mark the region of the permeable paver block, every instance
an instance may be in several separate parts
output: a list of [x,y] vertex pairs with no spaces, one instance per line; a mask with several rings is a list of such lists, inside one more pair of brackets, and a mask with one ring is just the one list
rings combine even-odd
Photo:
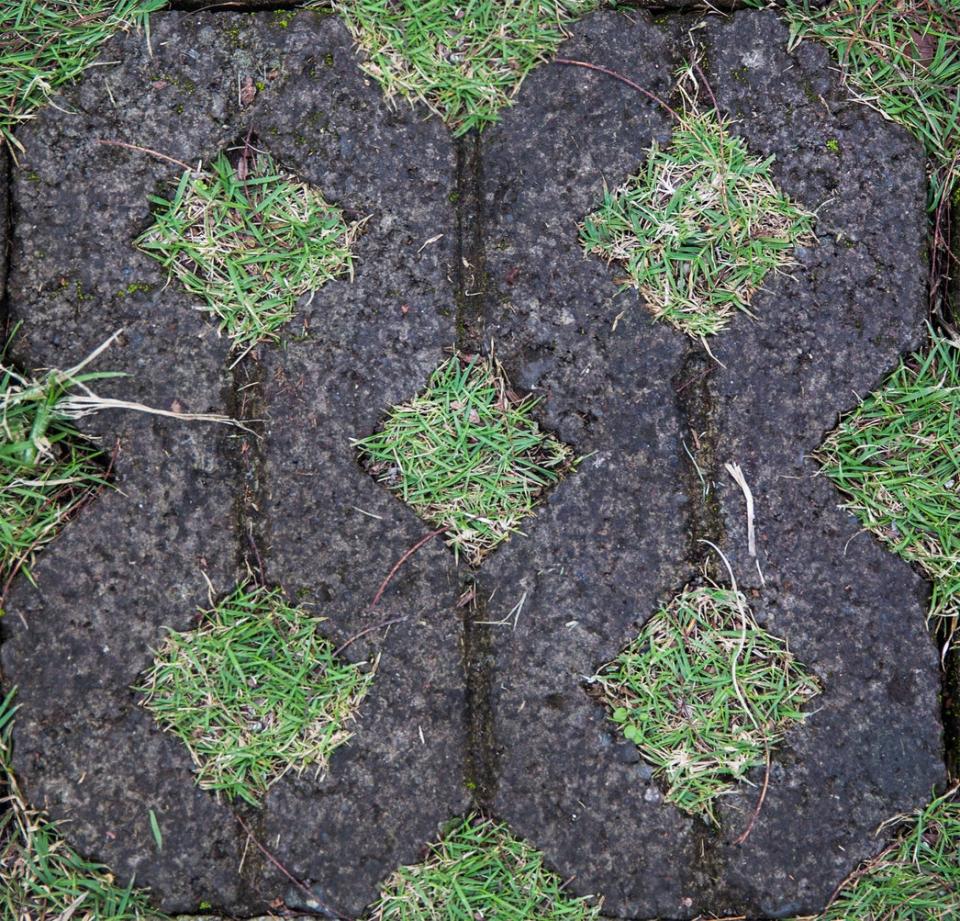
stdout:
[[[120,65],[94,70],[71,96],[72,117],[48,108],[21,136],[27,151],[16,174],[17,234],[11,283],[23,363],[68,366],[121,326],[124,339],[100,363],[131,375],[99,389],[166,409],[219,410],[269,422],[257,439],[238,431],[124,414],[102,415],[92,420],[109,448],[119,436],[115,491],[106,491],[64,534],[37,566],[37,590],[21,580],[8,601],[18,620],[3,648],[5,680],[18,687],[16,758],[29,796],[69,824],[69,837],[82,852],[103,858],[124,880],[133,875],[169,910],[190,910],[205,902],[242,915],[262,910],[291,884],[250,844],[225,801],[196,785],[189,750],[138,704],[138,686],[168,630],[189,631],[198,610],[210,608],[206,576],[219,600],[248,576],[240,558],[261,559],[266,579],[311,614],[348,662],[379,658],[380,672],[326,774],[292,773],[271,787],[253,827],[287,866],[343,912],[359,913],[394,867],[414,861],[439,824],[469,806],[462,779],[463,698],[453,557],[440,543],[424,549],[392,582],[377,609],[368,606],[391,567],[424,531],[421,522],[360,469],[349,439],[374,427],[385,407],[416,391],[455,338],[449,266],[454,238],[454,149],[445,129],[408,111],[393,112],[356,66],[347,30],[334,18],[303,14],[286,27],[267,14],[253,19],[240,16],[156,16],[151,25],[152,56],[144,36],[118,38],[103,53]],[[211,162],[252,125],[272,156],[355,220],[367,219],[355,248],[355,271],[300,299],[282,349],[267,345],[241,365],[204,313],[205,301],[189,295],[134,243],[152,221],[148,195],[165,193],[183,167],[98,140],[126,139],[188,163]],[[269,74],[251,105],[240,105],[236,85]],[[164,848],[158,851],[148,818],[152,808],[161,827]],[[252,551],[248,523],[256,516],[256,555]]]
[[[556,492],[527,540],[503,546],[481,571],[484,596],[494,595],[483,619],[496,623],[522,600],[515,629],[494,628],[493,729],[500,752],[493,809],[517,834],[533,839],[563,876],[575,876],[578,890],[603,892],[606,913],[631,917],[692,917],[702,913],[779,916],[817,911],[851,867],[877,849],[873,831],[884,817],[926,801],[941,775],[936,648],[925,631],[925,586],[837,507],[842,499],[809,458],[837,417],[924,335],[924,177],[922,150],[905,132],[846,102],[823,49],[811,45],[786,54],[787,29],[772,15],[739,14],[728,20],[710,19],[702,34],[712,90],[753,153],[771,157],[775,183],[794,200],[817,214],[817,243],[796,255],[802,264],[788,277],[773,277],[754,300],[755,320],[740,314],[704,349],[656,326],[632,291],[618,296],[614,272],[581,253],[572,221],[596,208],[604,192],[638,170],[637,153],[670,136],[672,118],[639,93],[597,74],[542,69],[526,82],[516,105],[484,139],[483,167],[488,219],[487,269],[494,287],[486,330],[515,381],[550,394],[546,422],[588,459]],[[616,655],[707,561],[716,577],[730,581],[723,562],[705,539],[723,550],[760,626],[782,639],[822,686],[803,720],[773,749],[767,794],[754,822],[765,770],[717,800],[718,832],[670,804],[638,747],[624,738],[583,683]],[[599,14],[580,26],[564,57],[604,64],[664,98],[682,44],[670,46],[664,30]],[[738,463],[754,499],[755,558],[749,554],[745,495],[724,467]],[[840,139],[840,158],[824,146],[829,137]]]
[[[418,867],[446,827],[479,809],[507,827],[518,854],[535,853],[571,900],[596,894],[611,917],[784,916],[818,911],[842,878],[881,845],[872,833],[885,818],[925,804],[942,776],[937,649],[923,626],[927,591],[922,578],[861,528],[809,457],[835,422],[925,335],[923,151],[905,132],[846,98],[821,47],[786,49],[788,33],[774,13],[743,12],[695,30],[710,91],[750,157],[767,161],[772,186],[815,217],[813,235],[793,241],[789,274],[770,271],[749,301],[708,344],[657,321],[614,266],[584,252],[578,225],[675,135],[674,114],[622,80],[575,63],[540,64],[496,125],[458,140],[423,108],[393,107],[360,65],[348,29],[335,15],[198,13],[153,16],[150,36],[117,36],[96,69],[17,133],[25,148],[14,171],[9,305],[22,326],[15,358],[30,367],[74,364],[121,326],[122,338],[95,366],[129,374],[97,385],[104,394],[183,411],[220,411],[242,418],[252,432],[120,412],[80,422],[112,450],[114,485],[80,512],[5,600],[3,680],[19,688],[14,760],[26,795],[64,825],[74,847],[146,887],[164,910],[196,910],[204,903],[243,917],[278,906],[361,917],[399,867]],[[261,583],[313,619],[338,663],[379,663],[346,740],[311,770],[287,770],[241,808],[199,784],[188,746],[158,726],[138,691],[169,629],[184,634],[238,586]],[[625,735],[590,681],[684,590],[703,586],[702,568],[726,591],[733,575],[752,622],[794,655],[807,693],[751,753],[753,767],[710,801],[717,824],[677,807],[634,738]],[[355,441],[376,432],[391,408],[410,402],[455,355],[496,359],[516,400],[537,399],[528,419],[579,466],[532,498],[537,510],[475,568],[361,464]],[[332,271],[307,294],[286,297],[276,341],[235,349],[205,314],[209,306],[134,244],[156,219],[149,200],[192,171],[221,163],[226,183],[251,181],[249,143],[332,207],[351,233],[352,270]],[[591,13],[573,26],[562,57],[611,70],[668,102],[690,48],[689,21],[635,11]],[[256,698],[245,712],[242,689],[235,699],[249,725],[271,717]],[[469,411],[449,423],[460,438],[478,437]],[[675,683],[664,682],[680,715],[696,711]],[[729,676],[725,701],[760,686]],[[262,232],[266,194],[241,234]]]

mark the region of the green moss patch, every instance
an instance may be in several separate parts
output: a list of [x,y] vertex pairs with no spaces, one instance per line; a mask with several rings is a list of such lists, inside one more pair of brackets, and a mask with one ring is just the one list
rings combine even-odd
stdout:
[[684,811],[716,822],[715,801],[753,768],[761,766],[788,729],[803,719],[802,706],[819,691],[819,684],[794,659],[784,642],[759,628],[738,591],[714,587],[688,589],[652,616],[636,639],[590,680],[590,690],[610,708],[610,718],[628,740],[633,741],[667,786],[666,798]]
[[516,396],[498,363],[484,359],[454,356],[433,373],[426,390],[412,401],[392,408],[379,431],[355,443],[364,467],[433,526],[444,529],[444,538],[458,556],[461,552],[474,565],[518,529],[522,520],[530,515],[547,490],[571,470],[575,462],[570,448],[541,430],[531,414],[538,401]]
[[385,883],[380,898],[373,907],[371,921],[476,921],[482,919],[501,921],[581,921],[599,918],[600,907],[586,899],[566,896],[561,878],[544,867],[542,856],[533,848],[512,836],[504,824],[477,817],[467,817],[448,829],[438,843],[430,845],[425,859],[419,864],[398,869]]
[[624,286],[636,288],[653,314],[698,339],[724,330],[737,310],[749,313],[753,296],[771,271],[784,270],[791,262],[794,247],[812,244],[812,215],[777,190],[770,175],[771,157],[763,161],[751,155],[742,139],[730,133],[730,123],[712,111],[700,112],[690,101],[666,148],[651,146],[644,169],[613,191],[606,191],[601,206],[580,224],[581,241],[585,251],[618,265],[626,275],[619,280]]
[[866,527],[903,558],[920,566],[934,582],[929,615],[939,620],[947,636],[955,631],[960,611],[960,349],[945,338],[934,334],[928,351],[905,358],[880,388],[871,394],[830,433],[817,453],[824,471],[848,498],[846,505]]
[[141,688],[142,702],[162,727],[180,737],[193,757],[199,786],[256,804],[269,787],[291,769],[299,774],[310,767],[321,773],[326,771],[331,753],[350,738],[349,725],[372,680],[376,662],[354,664],[340,661],[332,644],[318,633],[322,618],[309,616],[300,608],[289,606],[280,591],[244,586],[211,609],[201,612],[198,628],[182,633],[171,632],[162,644]]
[[297,299],[341,275],[352,275],[351,246],[358,231],[358,223],[347,224],[340,209],[328,203],[318,191],[279,168],[268,154],[246,147],[235,166],[225,154],[220,156],[209,171],[184,172],[171,199],[154,197],[155,223],[136,241],[139,247],[162,263],[190,292],[201,297],[223,333],[245,350],[264,340],[278,340],[278,330],[293,317]]
[[365,57],[364,70],[378,80],[389,99],[399,97],[424,103],[459,135],[473,128],[479,129],[496,120],[501,109],[510,103],[525,76],[539,63],[553,55],[565,37],[563,25],[599,5],[598,0],[470,0],[464,3],[434,0],[333,0],[333,8],[342,16]]
[[68,846],[57,827],[41,812],[31,808],[23,797],[12,768],[12,729],[15,710],[12,691],[0,704],[0,785],[3,789],[3,808],[0,812],[0,917],[14,921],[148,921],[163,921],[164,915],[151,909],[145,891],[117,885],[115,878],[106,866],[84,859]]
[[818,921],[879,921],[884,918],[899,921],[946,921],[960,917],[960,805],[956,786],[946,794],[933,800],[927,807],[913,815],[901,817],[893,823],[897,830],[896,840],[878,856],[861,867],[849,878]]
[[145,25],[149,14],[165,7],[165,0],[5,0],[0,6],[0,137],[13,146],[19,146],[13,134],[15,127],[28,119],[64,84],[74,79],[93,63],[102,44],[118,30]]

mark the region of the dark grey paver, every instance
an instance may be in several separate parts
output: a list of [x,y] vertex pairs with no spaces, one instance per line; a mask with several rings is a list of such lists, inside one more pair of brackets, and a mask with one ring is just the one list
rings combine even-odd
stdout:
[[[375,610],[368,607],[389,570],[430,528],[362,470],[349,440],[372,433],[389,406],[416,395],[455,342],[455,305],[451,281],[455,230],[451,199],[455,186],[454,148],[444,127],[405,108],[387,114],[378,86],[349,67],[354,55],[344,28],[334,19],[324,26],[335,66],[291,77],[284,90],[284,106],[265,113],[260,133],[278,137],[278,154],[304,163],[304,177],[369,221],[357,248],[356,279],[327,285],[305,310],[310,338],[264,355],[263,370],[269,419],[264,449],[268,486],[264,512],[270,537],[269,575],[331,617],[331,628],[344,638],[396,616],[408,619],[383,640],[375,634],[350,649],[356,656],[382,649],[381,667],[349,749],[335,757],[329,780],[319,783],[307,778],[276,787],[267,804],[264,834],[282,861],[300,877],[318,881],[321,894],[339,910],[356,916],[377,893],[376,887],[398,864],[415,862],[424,843],[436,837],[438,826],[468,807],[463,778],[464,703],[457,598],[459,581],[451,553],[438,540],[422,548],[398,571]],[[307,135],[309,154],[297,155],[299,124],[319,126]]]
[[[652,105],[638,93],[591,74],[542,69],[525,84],[517,104],[485,138],[487,269],[499,298],[489,306],[487,332],[514,379],[545,394],[544,416],[581,450],[598,452],[548,502],[524,540],[514,540],[487,563],[481,578],[492,598],[485,616],[495,622],[524,599],[517,626],[496,629],[495,734],[501,762],[495,812],[536,845],[577,893],[599,892],[613,916],[688,918],[703,913],[779,916],[817,910],[857,861],[878,848],[873,832],[883,818],[925,802],[942,776],[936,651],[924,628],[925,585],[858,528],[857,520],[836,508],[840,498],[806,458],[835,420],[923,335],[923,157],[919,145],[875,114],[846,100],[819,48],[785,54],[787,31],[772,14],[740,13],[729,23],[708,21],[706,59],[714,90],[757,154],[778,156],[774,174],[784,190],[820,214],[820,245],[805,254],[795,278],[774,278],[756,301],[757,322],[741,317],[710,344],[720,364],[648,318],[632,293],[613,299],[615,273],[580,255],[574,223],[599,200],[602,179],[615,186],[637,165],[652,130],[632,126]],[[612,657],[653,610],[693,576],[699,535],[720,543],[763,624],[784,638],[825,684],[812,716],[776,750],[766,802],[745,845],[732,845],[754,811],[762,776],[726,800],[718,832],[666,805],[634,747],[621,739],[582,688],[583,678]],[[670,33],[610,15],[588,19],[561,53],[613,68],[660,95],[670,92],[649,61]],[[759,550],[766,586],[746,555],[744,498],[722,467],[740,462],[756,498]],[[684,468],[681,439],[696,455],[721,502],[717,511],[700,503],[699,485]],[[834,136],[841,142],[840,159],[824,146]],[[652,128],[670,130],[658,113]]]
[[[260,442],[217,429],[114,414],[89,421],[88,431],[124,445],[115,470],[120,491],[103,494],[69,526],[37,568],[37,590],[21,580],[7,604],[4,680],[20,686],[16,761],[28,795],[67,825],[77,847],[154,889],[165,909],[256,913],[278,896],[295,908],[311,905],[243,836],[229,808],[195,787],[184,747],[156,730],[129,690],[166,626],[183,630],[206,597],[205,571],[218,592],[233,586],[254,535],[267,577],[326,617],[338,643],[395,617],[405,621],[351,642],[346,656],[381,655],[379,676],[327,779],[285,777],[258,813],[244,812],[257,837],[329,908],[358,915],[396,864],[414,862],[441,822],[467,809],[466,761],[494,767],[478,797],[548,858],[577,894],[602,893],[608,915],[690,917],[700,912],[782,915],[817,909],[842,876],[877,846],[872,829],[895,812],[924,803],[941,775],[936,650],[923,629],[924,583],[865,534],[805,458],[836,419],[923,335],[923,154],[903,132],[847,99],[814,45],[785,55],[786,31],[770,13],[708,21],[706,63],[714,90],[757,154],[777,154],[776,177],[786,192],[820,212],[820,239],[793,278],[774,279],[757,301],[758,320],[740,317],[711,345],[722,366],[674,330],[652,321],[632,293],[617,294],[614,270],[580,253],[575,223],[640,163],[650,141],[669,139],[671,118],[634,88],[580,68],[547,64],[527,79],[517,105],[483,139],[480,162],[464,157],[458,186],[451,140],[418,110],[386,108],[376,84],[358,72],[345,30],[334,17],[269,15],[159,15],[152,20],[152,58],[142,38],[120,36],[103,55],[121,65],[92,71],[66,98],[76,115],[47,108],[20,136],[29,150],[17,175],[11,306],[24,327],[17,354],[29,364],[72,363],[122,324],[126,337],[99,365],[132,373],[100,389],[167,408],[238,410],[265,421]],[[620,739],[582,686],[711,555],[698,538],[719,542],[764,625],[785,638],[826,685],[815,713],[776,750],[767,799],[746,845],[731,846],[757,804],[757,786],[728,797],[719,833],[667,805],[634,747]],[[368,606],[387,572],[429,529],[358,467],[348,439],[370,433],[389,405],[415,394],[457,338],[453,284],[459,272],[473,291],[485,260],[487,296],[465,300],[469,336],[492,345],[516,387],[542,395],[542,422],[589,459],[555,490],[527,527],[483,564],[478,620],[510,622],[472,625],[465,642],[456,601],[464,576],[437,540],[407,560],[374,610]],[[179,170],[151,157],[94,143],[119,138],[187,161],[208,160],[252,126],[266,149],[366,224],[354,281],[334,281],[301,307],[283,348],[262,348],[238,370],[193,301],[129,244],[150,219],[146,196]],[[606,65],[667,98],[691,21],[600,13],[578,24],[562,55]],[[740,462],[755,494],[763,585],[745,551],[743,498],[721,466]],[[453,190],[460,191],[466,266],[457,267]],[[686,448],[694,452],[719,500],[706,503]],[[247,76],[263,84],[251,106],[241,108],[236,87]],[[165,836],[158,854],[148,819],[153,807]],[[481,213],[470,214],[472,181],[480,182]],[[464,653],[476,698],[464,693]],[[494,750],[478,722],[491,720]]]
[[[157,889],[171,908],[193,908],[201,898],[223,904],[236,897],[240,841],[228,811],[192,785],[189,756],[171,737],[158,734],[130,691],[165,628],[184,629],[207,596],[205,572],[218,592],[227,590],[235,578],[234,495],[228,474],[233,465],[227,431],[207,425],[183,425],[133,414],[109,413],[85,426],[111,450],[118,439],[121,449],[114,467],[117,490],[104,494],[77,516],[40,560],[35,572],[38,589],[19,579],[8,600],[3,665],[5,682],[19,689],[14,761],[28,796],[58,819],[70,819],[70,838],[80,850]],[[153,159],[99,146],[94,139],[122,137],[175,155],[192,156],[221,131],[217,118],[208,111],[179,119],[173,133],[174,111],[157,110],[133,75],[150,67],[133,37],[112,46],[135,60],[123,78],[116,70],[96,72],[70,97],[78,112],[70,117],[49,107],[19,134],[25,146],[13,188],[17,213],[9,291],[12,319],[23,322],[15,353],[26,366],[70,366],[122,326],[125,338],[96,364],[131,376],[97,386],[102,394],[195,411],[224,411],[226,347],[174,287],[162,291],[163,274],[129,245],[148,217],[146,195],[170,169]],[[158,855],[148,821],[152,807],[164,833],[165,850]],[[153,37],[160,62],[167,28],[159,20]],[[152,291],[125,294],[130,284],[151,284]],[[119,109],[111,107],[105,88],[108,81]]]
[[[285,778],[247,824],[327,903],[354,914],[376,895],[376,882],[437,834],[437,825],[465,808],[461,756],[463,702],[453,559],[443,546],[426,547],[398,575],[375,610],[366,609],[390,568],[426,528],[359,469],[348,439],[369,433],[388,404],[416,393],[454,339],[451,285],[453,147],[444,129],[405,110],[393,113],[355,66],[346,31],[336,19],[317,15],[241,17],[168,14],[152,18],[151,57],[144,38],[122,37],[103,51],[120,66],[91,73],[65,100],[78,115],[47,108],[21,136],[27,150],[15,182],[18,217],[11,290],[15,318],[25,321],[17,352],[23,363],[67,365],[123,325],[124,341],[97,365],[130,372],[131,378],[103,384],[103,392],[170,408],[240,411],[269,421],[262,443],[231,431],[125,414],[97,417],[88,430],[122,442],[115,485],[77,517],[37,567],[37,590],[21,581],[9,599],[3,677],[19,687],[15,759],[29,797],[67,825],[76,847],[153,890],[165,910],[194,910],[202,901],[236,915],[261,910],[278,895],[301,899],[252,844],[248,849],[229,807],[194,786],[186,748],[158,730],[130,691],[166,627],[185,629],[207,593],[204,572],[217,592],[229,591],[250,552],[246,531],[253,526],[267,575],[329,620],[329,634],[340,643],[384,619],[403,617],[406,622],[352,642],[345,656],[381,656],[380,676],[363,706],[353,741],[336,754],[329,780]],[[212,156],[252,128],[263,146],[355,217],[369,217],[357,254],[356,280],[331,283],[291,323],[289,347],[263,349],[233,372],[227,346],[190,297],[130,243],[150,220],[147,197],[180,171],[150,156],[96,143],[97,138],[124,140],[192,163]],[[236,86],[248,74],[264,84],[252,106],[241,109]],[[148,821],[154,808],[165,843],[158,853]]]
[[4,149],[0,153],[0,322],[4,321],[3,313],[6,309],[5,300],[9,251],[9,241],[11,218],[10,204],[11,160],[8,150]]

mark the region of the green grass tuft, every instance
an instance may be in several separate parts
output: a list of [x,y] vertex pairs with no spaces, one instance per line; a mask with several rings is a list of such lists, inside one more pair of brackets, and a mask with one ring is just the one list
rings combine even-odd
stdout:
[[398,97],[422,102],[443,119],[458,136],[496,121],[500,110],[512,100],[526,75],[538,64],[553,55],[565,37],[564,25],[600,5],[598,0],[470,0],[461,4],[445,0],[333,0],[333,8],[342,16],[366,58],[363,69],[379,81],[389,100]]
[[0,602],[17,572],[23,571],[29,578],[29,566],[36,552],[56,536],[70,516],[104,484],[103,454],[99,448],[79,435],[64,411],[64,399],[77,385],[103,375],[81,375],[75,378],[54,370],[36,378],[23,376],[0,364]]
[[895,820],[900,830],[897,840],[879,855],[856,871],[845,883],[836,897],[817,921],[879,921],[884,918],[899,921],[946,921],[960,917],[960,805],[956,786],[943,796],[935,799],[925,808],[912,815]]
[[666,798],[684,811],[717,822],[713,802],[751,769],[763,765],[770,750],[803,715],[800,708],[819,691],[819,683],[796,662],[783,641],[762,630],[753,619],[741,593],[713,586],[686,590],[648,621],[637,638],[590,680],[591,691],[611,709],[610,718],[635,745],[667,784]]
[[946,636],[952,635],[960,616],[960,348],[934,333],[928,352],[904,359],[890,377],[855,410],[842,418],[816,453],[825,473],[848,498],[846,505],[866,527],[903,558],[920,565],[934,582],[929,616],[939,620]]
[[586,252],[622,266],[627,276],[619,281],[637,289],[652,313],[696,339],[716,334],[726,328],[734,311],[750,312],[751,299],[770,271],[782,270],[792,263],[792,248],[813,243],[812,216],[775,188],[770,175],[771,157],[764,161],[751,156],[743,140],[730,133],[729,123],[712,111],[700,112],[690,101],[666,148],[651,146],[644,169],[613,192],[606,191],[600,208],[580,224],[581,242]]
[[513,394],[498,362],[454,356],[433,373],[426,391],[410,402],[391,408],[380,431],[354,442],[366,469],[429,523],[445,530],[445,540],[458,556],[462,552],[473,565],[514,532],[549,489],[576,465],[570,448],[541,430],[531,414],[538,401]]
[[900,0],[896,3],[873,0],[836,0],[817,9],[806,0],[787,0],[786,12],[790,20],[795,41],[815,37],[828,45],[837,57],[845,80],[861,101],[877,109],[922,140],[928,152],[942,163],[950,164],[960,151],[960,6],[943,0]]
[[482,919],[501,921],[580,921],[599,918],[600,907],[583,898],[567,896],[560,878],[545,868],[541,854],[511,835],[504,824],[471,816],[459,821],[445,833],[438,843],[430,845],[425,859],[421,864],[400,868],[385,883],[380,899],[373,906],[371,921],[476,921]]
[[85,860],[68,846],[53,823],[42,813],[29,807],[21,794],[12,766],[12,729],[15,710],[12,691],[0,704],[0,782],[5,792],[0,815],[0,917],[18,921],[125,921],[160,921],[164,916],[151,908],[144,891],[118,885],[109,870],[101,864]]
[[144,695],[141,701],[162,727],[180,737],[195,760],[198,785],[256,805],[272,784],[289,771],[301,772],[310,767],[325,773],[331,753],[351,737],[347,727],[371,683],[377,662],[353,664],[338,660],[332,643],[317,633],[322,620],[288,604],[280,591],[244,585],[211,609],[201,612],[199,625],[191,631],[168,634],[138,691]]
[[292,318],[298,299],[336,277],[353,272],[351,248],[360,224],[346,224],[341,209],[327,203],[318,191],[281,170],[267,154],[246,148],[236,167],[222,154],[207,172],[183,174],[171,200],[153,197],[156,222],[136,241],[139,247],[162,263],[192,293],[201,297],[235,346],[247,349],[262,341],[279,339],[278,330]]
[[77,77],[94,62],[101,45],[118,30],[146,25],[149,14],[165,7],[165,0],[5,0],[0,6],[0,137],[13,147],[20,147],[13,133],[16,126],[30,118],[61,86]]

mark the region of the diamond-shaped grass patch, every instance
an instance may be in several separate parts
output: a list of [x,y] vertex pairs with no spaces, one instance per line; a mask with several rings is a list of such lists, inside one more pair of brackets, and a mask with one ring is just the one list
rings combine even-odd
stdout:
[[161,646],[141,688],[142,702],[162,727],[180,737],[195,760],[198,785],[254,804],[284,773],[314,768],[320,773],[326,771],[331,753],[350,738],[348,726],[370,685],[377,663],[341,662],[332,644],[318,633],[322,620],[288,604],[281,591],[246,585],[200,616],[198,628],[182,633],[171,632]]
[[450,126],[456,135],[497,121],[499,110],[510,103],[525,76],[538,64],[553,54],[565,37],[563,25],[599,6],[599,0],[472,0],[464,3],[411,0],[334,0],[333,7],[343,18],[365,56],[364,70],[378,80],[389,99],[399,96],[424,103]]
[[321,193],[280,168],[268,154],[244,143],[229,157],[222,153],[209,170],[184,173],[171,199],[150,197],[156,207],[154,224],[135,241],[140,248],[158,260],[192,293],[202,298],[208,312],[218,319],[220,331],[234,340],[235,347],[249,349],[262,340],[278,340],[278,330],[293,317],[297,299],[342,274],[353,274],[351,247],[360,224],[346,224],[342,210],[326,202]]
[[421,864],[399,868],[385,883],[380,897],[373,907],[371,921],[462,921],[478,919],[493,921],[582,921],[599,918],[600,906],[585,898],[574,898],[564,893],[564,884],[558,876],[544,867],[540,853],[511,835],[507,827],[490,819],[470,815],[451,826],[436,844],[429,845],[427,855]]
[[656,318],[663,319],[696,339],[722,332],[736,310],[750,313],[751,300],[769,272],[791,265],[793,248],[812,243],[812,216],[775,188],[770,172],[772,157],[762,161],[750,154],[743,140],[730,132],[730,124],[711,110],[700,113],[689,100],[667,147],[651,146],[644,169],[613,191],[606,191],[601,206],[579,225],[583,249],[621,267],[626,276],[617,281],[636,288]]
[[907,357],[877,391],[871,394],[830,433],[817,453],[825,473],[848,498],[846,505],[866,527],[904,559],[919,564],[933,581],[930,616],[939,619],[946,636],[951,636],[960,617],[960,403],[960,347],[934,333],[928,352]]
[[518,529],[521,521],[529,516],[547,491],[576,465],[571,448],[540,429],[531,414],[538,400],[519,397],[512,391],[499,363],[484,358],[455,355],[434,372],[425,391],[410,402],[391,408],[380,430],[355,442],[364,468],[432,525],[444,531],[444,539],[457,555],[461,553],[474,565],[495,547]]
[[739,592],[713,586],[688,589],[651,617],[635,640],[591,679],[591,691],[610,708],[610,717],[629,740],[634,742],[667,786],[666,798],[684,811],[717,822],[713,802],[751,769],[763,765],[772,747],[780,741],[788,728],[803,718],[801,706],[819,691],[819,684],[794,659],[783,641],[759,628]]

